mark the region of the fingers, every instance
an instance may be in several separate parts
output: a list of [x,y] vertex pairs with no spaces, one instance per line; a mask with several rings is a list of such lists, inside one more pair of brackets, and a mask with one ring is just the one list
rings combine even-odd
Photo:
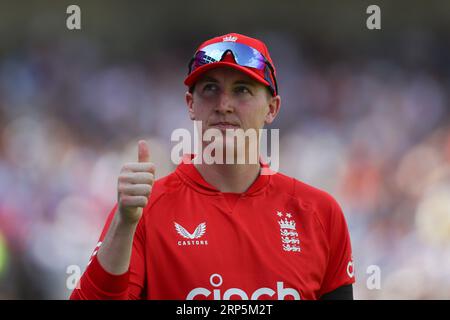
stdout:
[[124,208],[130,208],[139,207],[143,208],[147,205],[149,197],[151,193],[152,187],[154,180],[153,174],[146,172],[128,172],[120,175],[118,185],[118,198],[121,210]]
[[146,141],[144,140],[140,140],[138,143],[138,162],[142,163],[145,162],[149,162],[150,160],[150,152],[149,147]]
[[152,187],[151,185],[145,184],[123,184],[119,186],[119,193],[127,195],[136,196],[143,196],[148,197],[150,194]]
[[129,207],[143,208],[146,206],[148,202],[148,198],[144,196],[135,196],[121,195],[120,198],[120,202],[122,207],[124,207],[131,208]]
[[133,162],[135,163],[129,163],[125,164],[122,168],[122,172],[148,172],[154,174],[155,172],[155,165],[152,163],[151,162],[143,163]]
[[152,173],[146,172],[123,172],[119,177],[119,184],[145,184],[152,185],[154,181],[154,176]]

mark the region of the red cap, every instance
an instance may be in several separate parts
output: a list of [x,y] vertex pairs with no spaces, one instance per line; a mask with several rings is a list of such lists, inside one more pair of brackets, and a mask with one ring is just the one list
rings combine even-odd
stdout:
[[[189,74],[184,80],[184,84],[190,87],[195,84],[195,83],[202,74],[208,70],[222,66],[230,67],[245,73],[252,78],[267,86],[271,86],[264,76],[264,70],[259,70],[254,68],[241,66],[237,64],[231,56],[232,55],[226,55],[222,61],[214,62],[199,67]],[[198,48],[196,52],[200,51],[204,47],[211,44],[221,42],[231,41],[244,44],[252,47],[260,52],[271,64],[274,70],[274,77],[276,77],[276,70],[266,45],[260,40],[236,33],[231,33],[213,38],[202,43]]]

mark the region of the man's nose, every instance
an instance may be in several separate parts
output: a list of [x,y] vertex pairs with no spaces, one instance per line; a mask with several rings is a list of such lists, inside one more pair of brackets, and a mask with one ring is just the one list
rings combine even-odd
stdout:
[[228,93],[224,92],[222,92],[219,96],[219,98],[217,102],[215,110],[216,112],[225,113],[229,113],[234,111],[234,105],[233,100],[229,95]]

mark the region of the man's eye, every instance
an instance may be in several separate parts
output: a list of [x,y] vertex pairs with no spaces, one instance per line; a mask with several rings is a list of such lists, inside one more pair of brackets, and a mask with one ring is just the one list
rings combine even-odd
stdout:
[[203,89],[203,91],[208,92],[213,92],[218,90],[218,89],[217,85],[213,84],[206,84]]
[[244,86],[239,86],[235,88],[235,92],[237,93],[248,94],[246,93],[251,94],[251,91],[249,90],[250,89]]

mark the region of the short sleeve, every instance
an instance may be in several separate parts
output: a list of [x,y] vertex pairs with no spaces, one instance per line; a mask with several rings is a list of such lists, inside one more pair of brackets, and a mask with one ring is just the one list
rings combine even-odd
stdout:
[[354,268],[352,254],[351,242],[347,224],[341,208],[335,199],[331,198],[331,203],[328,218],[324,227],[329,245],[328,260],[326,270],[321,287],[320,296],[336,289],[342,286],[355,283]]

